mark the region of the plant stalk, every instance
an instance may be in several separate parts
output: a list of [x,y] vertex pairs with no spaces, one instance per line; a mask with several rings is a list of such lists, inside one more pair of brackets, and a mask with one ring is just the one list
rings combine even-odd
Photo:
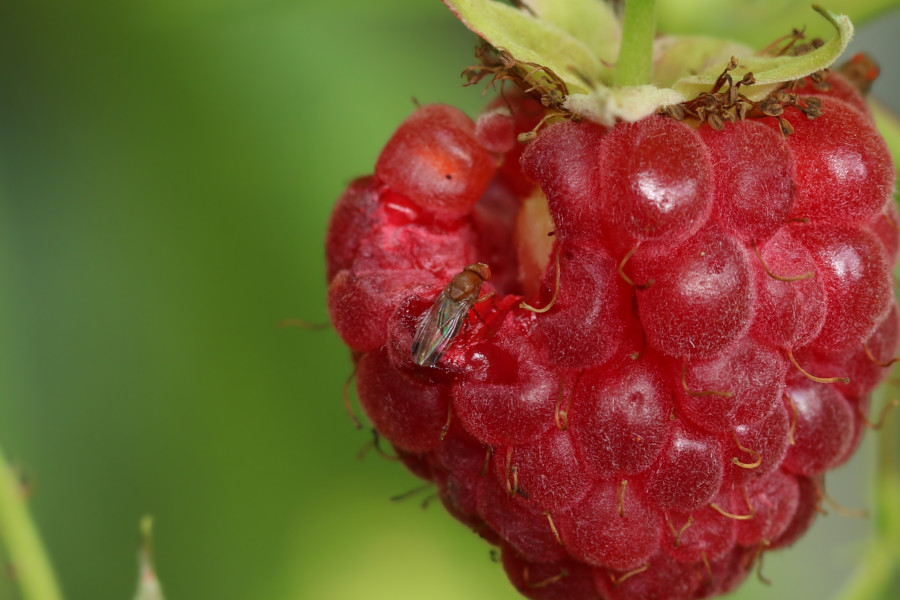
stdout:
[[656,15],[655,0],[626,0],[623,24],[622,40],[614,74],[614,83],[616,87],[648,85],[652,79],[653,57],[653,44],[656,28]]
[[0,449],[0,536],[7,549],[14,568],[15,577],[19,583],[24,600],[62,600],[62,596],[49,560],[45,552],[36,528],[30,516],[19,478],[7,462]]

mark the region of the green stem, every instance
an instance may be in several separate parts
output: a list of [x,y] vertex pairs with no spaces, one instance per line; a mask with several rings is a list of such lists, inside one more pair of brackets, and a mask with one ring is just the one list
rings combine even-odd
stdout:
[[897,450],[896,437],[900,432],[897,415],[890,415],[882,430],[878,432],[878,462],[875,499],[875,519],[874,538],[871,542],[858,570],[837,598],[841,600],[870,600],[893,597],[890,588],[900,567],[900,558],[897,553],[900,548],[900,517],[897,513],[900,508],[900,481],[897,469],[899,456]]
[[6,461],[5,457],[0,449],[0,535],[8,551],[25,600],[61,600],[62,596],[48,558],[44,550],[37,531],[30,517],[19,479]]
[[[874,513],[872,538],[857,571],[837,597],[841,600],[874,600],[880,598],[896,598],[896,590],[891,590],[900,567],[900,416],[894,412],[885,414],[882,428],[874,433],[878,436],[876,473],[874,484]],[[899,397],[900,387],[889,378],[880,391],[875,395],[876,405]],[[896,276],[900,268],[894,271]]]
[[617,87],[642,85],[650,83],[652,78],[653,41],[655,36],[656,20],[655,0],[626,0],[621,47],[615,68],[614,83]]
[[875,122],[878,129],[884,138],[894,159],[895,166],[900,167],[900,117],[885,105],[877,101],[870,99],[869,104],[872,110]]

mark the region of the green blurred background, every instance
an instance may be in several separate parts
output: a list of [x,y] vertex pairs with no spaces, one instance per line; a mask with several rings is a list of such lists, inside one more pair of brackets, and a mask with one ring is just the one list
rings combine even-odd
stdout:
[[[68,599],[130,599],[135,586],[138,520],[146,513],[155,517],[157,567],[169,599],[517,599],[483,542],[446,516],[438,503],[422,511],[421,496],[393,504],[389,498],[419,485],[412,475],[374,453],[357,458],[371,436],[353,429],[342,407],[342,387],[352,367],[335,332],[276,327],[286,317],[326,322],[323,239],[332,202],[354,176],[370,172],[382,143],[418,102],[448,101],[474,114],[484,102],[477,90],[461,88],[458,73],[470,62],[474,39],[437,0],[181,0],[0,3],[0,444],[35,487],[32,508]],[[740,598],[829,598],[858,561],[869,523],[830,515],[793,549],[767,558],[766,573],[776,585],[768,589],[754,580],[739,593]],[[871,440],[851,466],[829,480],[833,496],[848,505],[864,506]],[[726,3],[660,1],[662,20],[675,28],[701,27],[700,18],[686,19],[678,7],[700,7],[710,22],[728,22]],[[886,79],[895,78],[900,23],[895,16],[887,22]],[[743,18],[737,33],[754,42],[789,30],[795,21],[753,32]],[[0,574],[0,598],[17,598],[14,583]],[[766,21],[766,11],[785,2],[746,2]]]

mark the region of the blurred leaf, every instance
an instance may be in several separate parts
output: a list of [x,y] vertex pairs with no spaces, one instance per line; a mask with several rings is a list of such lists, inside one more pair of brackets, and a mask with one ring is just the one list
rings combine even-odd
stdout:
[[[752,71],[756,85],[742,88],[742,92],[752,100],[761,100],[781,84],[788,81],[801,78],[828,67],[843,53],[849,42],[854,30],[853,25],[846,16],[836,14],[816,6],[817,11],[833,26],[835,31],[828,41],[815,50],[796,56],[739,56],[739,66],[730,73],[736,82],[746,73]],[[703,73],[685,77],[675,82],[673,87],[689,98],[709,89],[721,74],[722,68],[721,63],[711,67]]]
[[[660,31],[672,34],[709,34],[713,32],[739,40],[754,47],[761,48],[782,36],[789,34],[793,28],[807,27],[807,37],[824,37],[830,34],[828,27],[819,21],[811,9],[812,0],[659,0],[657,12]],[[827,0],[818,3],[833,12],[848,15],[857,28],[886,12],[900,6],[900,0]]]
[[62,596],[54,573],[44,547],[26,504],[27,496],[18,473],[8,464],[4,453],[0,449],[0,541],[6,547],[15,577],[18,581],[24,600],[61,600]]
[[[591,79],[607,80],[609,76],[609,70],[583,41],[554,22],[545,21],[527,12],[493,0],[443,0],[465,26],[496,48],[508,51],[519,61],[536,63],[553,71],[566,82],[570,91],[582,93],[586,92],[583,73]],[[616,27],[614,21],[601,21],[598,26]]]
[[900,165],[900,117],[896,113],[880,102],[870,99],[869,104],[872,110],[876,125],[880,132],[884,137],[894,159],[895,166]]
[[152,540],[152,518],[148,516],[142,519],[140,528],[142,540],[141,548],[139,552],[139,568],[138,585],[134,600],[164,600],[160,583],[157,577],[153,563]]

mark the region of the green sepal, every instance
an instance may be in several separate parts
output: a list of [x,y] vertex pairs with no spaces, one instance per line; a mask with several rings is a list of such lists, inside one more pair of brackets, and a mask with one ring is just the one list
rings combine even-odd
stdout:
[[[761,100],[783,83],[805,77],[817,71],[827,68],[843,53],[853,34],[854,28],[848,17],[844,15],[838,15],[817,5],[812,5],[814,9],[827,19],[836,30],[836,34],[822,46],[805,54],[797,56],[779,56],[751,55],[737,56],[740,65],[730,74],[737,81],[747,72],[753,72],[757,85],[742,88],[743,93],[752,100]],[[672,87],[688,97],[694,97],[710,88],[722,72],[724,64],[711,65],[701,74],[684,77],[676,81]]]
[[[671,87],[687,73],[704,73],[709,70],[718,69],[717,76],[733,56],[748,56],[754,53],[753,49],[740,43],[729,40],[704,36],[664,36],[657,39],[654,51],[655,58],[653,80],[660,86]],[[708,87],[703,91],[708,91]]]
[[[583,93],[588,91],[588,85],[585,80],[608,80],[611,76],[609,68],[605,66],[586,43],[554,22],[542,20],[525,11],[491,0],[442,0],[455,15],[472,31],[496,48],[508,51],[519,61],[536,63],[553,71],[567,84],[570,92]],[[569,17],[556,9],[551,12],[560,23],[566,22]],[[615,55],[608,58],[615,61]]]
[[522,4],[539,18],[557,26],[580,41],[597,57],[611,65],[616,61],[621,40],[621,24],[610,3],[594,0],[522,0]]
[[900,173],[900,116],[892,111],[885,105],[877,101],[870,98],[869,103],[874,119],[877,128],[884,138],[892,155],[895,165]]
[[620,23],[609,6],[595,0],[523,0],[519,8],[491,0],[442,0],[463,23],[495,48],[507,50],[516,60],[536,64],[551,70],[567,84],[569,94],[562,106],[575,115],[609,126],[620,120],[635,121],[655,112],[664,106],[685,101],[711,89],[733,56],[738,59],[738,67],[730,74],[736,82],[748,71],[753,71],[756,85],[742,85],[741,94],[753,101],[761,100],[783,84],[829,67],[845,49],[853,33],[853,27],[848,17],[813,6],[835,29],[836,34],[820,47],[800,55],[774,56],[756,53],[744,45],[728,40],[700,37],[682,38],[660,37],[654,45],[654,79],[649,85],[612,86],[614,65],[622,35]]

